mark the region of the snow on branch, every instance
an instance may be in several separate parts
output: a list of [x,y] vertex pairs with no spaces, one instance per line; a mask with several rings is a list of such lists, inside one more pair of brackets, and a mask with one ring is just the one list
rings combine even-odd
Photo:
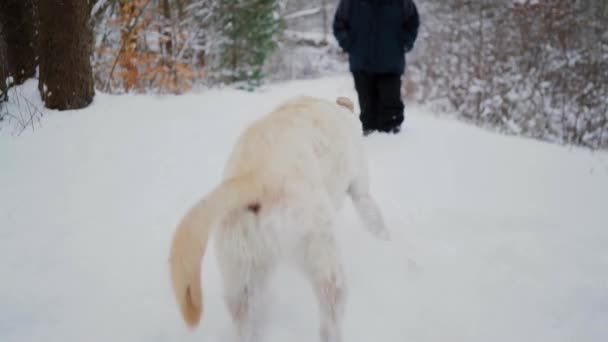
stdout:
[[91,17],[94,17],[105,5],[108,1],[109,0],[98,0],[94,5],[91,10]]
[[314,15],[321,13],[322,7],[314,7],[316,8],[307,9],[295,12],[284,16],[285,21],[286,20],[290,20]]

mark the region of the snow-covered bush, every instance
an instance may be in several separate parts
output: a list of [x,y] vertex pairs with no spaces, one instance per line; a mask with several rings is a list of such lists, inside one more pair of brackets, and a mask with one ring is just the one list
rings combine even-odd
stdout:
[[177,93],[189,90],[196,84],[207,83],[248,81],[258,84],[262,77],[262,68],[268,56],[276,46],[277,34],[281,27],[277,0],[218,1],[214,0],[99,0],[92,6],[95,46],[93,60],[97,86],[107,92],[168,92]]
[[94,30],[94,44],[93,63],[97,88],[109,92],[150,92],[161,93],[165,92],[178,93],[188,90],[204,76],[206,45],[208,41],[206,30],[215,2],[210,0],[136,0],[130,1],[108,0],[98,0],[92,9],[92,18]]
[[417,101],[434,104],[443,111],[455,112],[463,119],[505,132],[558,142],[600,148],[608,148],[608,38],[605,28],[608,17],[608,6],[605,2],[556,0],[536,1],[494,1],[488,0],[476,2],[453,0],[449,1],[431,1],[422,3],[422,22],[421,35],[407,73],[406,95]]

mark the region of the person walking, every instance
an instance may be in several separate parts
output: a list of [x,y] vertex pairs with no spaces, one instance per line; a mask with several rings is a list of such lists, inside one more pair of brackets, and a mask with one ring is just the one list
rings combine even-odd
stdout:
[[404,120],[404,106],[401,96],[401,77],[405,71],[406,63],[405,55],[412,50],[418,35],[419,21],[419,13],[413,0],[340,0],[333,20],[333,33],[340,46],[349,55],[349,69],[353,76],[361,111],[359,115],[365,135],[374,131],[398,133]]

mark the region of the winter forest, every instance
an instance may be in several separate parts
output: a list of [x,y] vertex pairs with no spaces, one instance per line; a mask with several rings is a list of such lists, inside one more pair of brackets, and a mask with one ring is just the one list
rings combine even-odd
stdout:
[[[0,342],[423,342],[607,342],[608,333],[608,0],[413,0],[420,16],[417,37],[411,51],[407,31],[415,23],[410,0],[350,0],[351,10],[338,11],[340,0],[0,0]],[[359,90],[367,84],[369,108],[388,119],[385,128],[404,117],[403,125],[396,130],[358,127],[364,111]],[[367,64],[405,65],[405,72],[364,78],[348,69],[357,52]],[[325,104],[307,107],[305,100],[287,108],[280,104],[303,95]],[[338,22],[343,34],[334,34],[336,12],[341,14]],[[226,176],[227,164],[238,171]],[[238,334],[249,328],[249,339]],[[198,327],[187,326],[200,317]]]
[[[58,99],[69,95],[55,89],[55,100],[49,97],[45,103],[49,108],[72,108],[86,106],[92,99],[94,91],[116,94],[129,93],[163,93],[180,94],[196,88],[229,84],[252,89],[265,82],[309,78],[346,71],[346,58],[335,42],[331,29],[337,1],[325,0],[224,0],[92,0],[86,5],[77,1],[65,1],[64,8],[46,1],[25,0],[19,1],[5,0],[1,9],[0,50],[0,99],[8,102],[7,89],[31,77],[38,77],[43,98],[49,88],[62,83],[77,90],[78,99]],[[608,3],[596,0],[553,0],[473,1],[451,0],[447,1],[421,1],[418,5],[422,20],[419,41],[410,56],[404,77],[403,96],[408,100],[430,105],[438,111],[451,113],[468,122],[509,134],[521,135],[558,143],[604,149],[608,146],[608,32]],[[0,115],[6,120],[18,117],[21,123],[30,122],[32,113],[9,113],[5,107]],[[70,10],[69,20],[58,26],[44,19]],[[61,76],[45,75],[46,68],[54,68]],[[58,43],[57,50],[45,47]]]

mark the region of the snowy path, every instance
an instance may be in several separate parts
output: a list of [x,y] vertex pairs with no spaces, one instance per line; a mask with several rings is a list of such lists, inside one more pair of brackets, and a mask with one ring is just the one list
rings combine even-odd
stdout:
[[[345,341],[461,341],[600,342],[608,339],[608,155],[495,134],[425,113],[423,109],[408,108],[404,133],[398,136],[374,135],[367,138],[373,189],[395,238],[388,244],[367,235],[348,203],[337,228],[349,284],[349,298],[344,325]],[[216,182],[232,142],[246,123],[296,93],[332,98],[341,95],[355,96],[348,76],[318,80],[291,82],[254,94],[227,90],[175,97],[97,95],[95,104],[85,111],[48,114],[41,128],[16,137],[0,130],[0,342],[102,342],[226,341],[231,327],[222,297],[212,244],[204,263],[205,312],[201,327],[191,332],[184,327],[173,300],[167,272],[168,246],[176,222],[186,209]],[[269,311],[268,341],[317,341],[317,313],[312,294],[297,274],[287,269],[272,282],[274,294]]]

